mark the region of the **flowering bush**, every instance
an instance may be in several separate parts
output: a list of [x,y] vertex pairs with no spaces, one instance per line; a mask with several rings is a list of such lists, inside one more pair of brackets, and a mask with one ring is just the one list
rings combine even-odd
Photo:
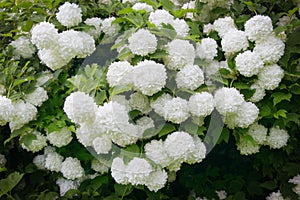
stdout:
[[0,175],[0,197],[11,199],[196,199],[299,199],[299,169],[299,146],[300,108],[298,100],[300,92],[299,77],[300,11],[296,1],[259,1],[219,0],[175,1],[166,0],[88,1],[34,0],[12,1],[6,0],[0,3],[0,32],[1,36],[0,71]]

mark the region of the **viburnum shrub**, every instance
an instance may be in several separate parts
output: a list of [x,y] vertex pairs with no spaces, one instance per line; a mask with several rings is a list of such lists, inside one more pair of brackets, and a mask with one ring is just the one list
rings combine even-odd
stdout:
[[0,154],[0,197],[11,199],[221,199],[300,199],[300,166],[299,147],[300,106],[298,101],[300,92],[299,77],[300,32],[299,3],[291,1],[242,1],[236,0],[188,1],[152,0],[134,1],[64,1],[56,0],[14,1],[6,0],[0,3],[0,32],[1,36],[0,73],[0,139],[1,143]]

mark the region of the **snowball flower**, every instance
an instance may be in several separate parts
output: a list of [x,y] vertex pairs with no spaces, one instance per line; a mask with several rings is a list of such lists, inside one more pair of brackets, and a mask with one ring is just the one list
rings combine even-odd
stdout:
[[141,10],[145,10],[147,12],[151,12],[153,11],[153,7],[145,3],[143,3],[137,2],[139,3],[135,3],[132,7],[133,10],[137,11]]
[[190,41],[185,40],[175,39],[167,44],[167,49],[168,55],[166,59],[167,63],[167,68],[175,70],[180,69],[187,65],[193,65],[195,57],[195,50],[193,45],[188,42]]
[[238,54],[236,58],[235,57],[236,64],[236,68],[240,73],[241,74],[247,77],[250,77],[259,73],[260,71],[264,66],[264,64],[259,55],[258,55],[254,52],[249,51],[245,51],[245,52]]
[[266,40],[258,42],[256,44],[253,50],[257,55],[259,55],[264,62],[266,64],[270,64],[277,63],[284,53],[285,45],[283,41],[278,37],[277,38],[274,34],[269,36],[268,36]]
[[189,108],[189,112],[194,116],[199,117],[204,117],[210,115],[214,108],[214,99],[212,95],[210,93],[206,92],[200,92],[202,93],[197,93],[191,96],[188,103]]
[[279,84],[284,76],[284,71],[281,67],[276,64],[272,64],[274,65],[269,65],[264,67],[258,75],[258,79],[257,84],[263,89],[269,90],[273,90],[279,86]]
[[238,30],[231,30],[226,33],[222,39],[221,43],[222,47],[222,50],[226,53],[224,54],[228,56],[234,53],[238,52],[242,50],[246,50],[247,49],[249,45],[245,32]]
[[190,29],[188,25],[184,19],[178,19],[178,18],[174,20],[171,23],[171,24],[175,30],[177,34],[177,36],[184,37],[186,37],[187,36]]
[[273,192],[266,197],[266,200],[285,200],[280,191],[278,190],[277,192]]
[[193,148],[187,156],[186,160],[184,161],[187,162],[189,164],[199,163],[205,158],[206,154],[206,147],[205,145],[198,136],[195,135],[193,138],[195,147]]
[[56,13],[56,17],[59,22],[64,26],[65,26],[69,28],[75,26],[77,26],[81,21],[82,23],[82,12],[81,8],[77,5],[73,3],[66,2],[58,8],[58,12]]
[[68,64],[68,62],[73,58],[71,57],[64,57],[60,54],[61,50],[57,47],[56,47],[52,49],[43,49],[38,51],[38,55],[41,61],[41,62],[54,71],[55,70],[59,69]]
[[182,89],[186,89],[193,90],[197,89],[200,85],[204,84],[204,76],[203,72],[199,66],[195,65],[187,65],[181,69],[176,75],[176,76],[175,80],[178,88]]
[[172,98],[169,94],[165,93],[159,97],[154,101],[153,100],[150,104],[151,108],[153,108],[155,112],[161,116],[165,115],[164,114],[164,108],[165,106]]
[[179,124],[182,122],[183,122],[188,119],[189,115],[189,110],[188,103],[186,100],[179,97],[176,97],[167,102],[164,107],[164,112],[163,116],[166,120],[174,123]]
[[60,179],[57,179],[56,183],[59,187],[60,195],[61,197],[65,195],[66,192],[72,189],[74,190],[78,189],[79,185],[80,185],[78,181],[67,180],[62,178],[58,178]]
[[72,93],[66,98],[63,109],[71,121],[75,123],[81,123],[89,121],[93,121],[95,116],[95,112],[97,108],[97,107],[92,97],[82,92],[78,91]]
[[101,30],[106,34],[109,36],[113,36],[118,33],[118,32],[121,28],[118,24],[114,24],[113,21],[117,18],[113,17],[109,17],[111,18],[107,18],[102,21],[102,23]]
[[34,91],[30,93],[25,96],[25,101],[28,103],[30,103],[35,106],[39,106],[38,107],[42,105],[42,103],[48,99],[47,91],[43,88],[41,87],[37,87]]
[[217,50],[218,46],[216,41],[214,39],[210,38],[205,38],[203,39],[202,39],[200,44],[198,43],[197,42],[196,51],[196,56],[200,58],[200,59],[213,60],[216,55],[217,57]]
[[134,54],[144,56],[155,52],[156,50],[157,44],[157,40],[154,34],[150,33],[150,31],[145,29],[140,29],[132,35],[128,40],[129,43],[128,47],[131,51]]
[[213,61],[209,62],[207,66],[206,65],[204,69],[207,76],[210,76],[218,73],[220,68],[220,62],[219,62],[216,60],[211,60]]
[[4,125],[9,121],[12,119],[13,115],[13,111],[14,107],[11,100],[5,97],[0,95],[0,125]]
[[237,30],[235,26],[234,21],[231,17],[223,17],[225,18],[220,18],[214,21],[213,25],[213,29],[218,32],[218,34],[222,37],[226,36],[224,35],[231,31],[235,31]]
[[13,111],[12,118],[9,124],[11,131],[16,130],[22,127],[22,126],[35,119],[37,114],[37,110],[36,107],[29,103],[26,103],[22,101],[18,101],[13,103]]
[[111,174],[115,181],[120,184],[129,184],[128,179],[126,175],[127,171],[127,167],[124,163],[122,159],[118,157],[117,157],[113,159],[111,166]]
[[58,44],[58,40],[59,36],[58,31],[53,24],[52,24],[48,22],[40,22],[31,29],[31,42],[39,48],[37,49],[48,49],[56,47]]
[[84,23],[90,26],[94,26],[90,29],[85,31],[87,32],[85,33],[87,33],[95,38],[95,39],[99,37],[101,33],[101,29],[102,19],[101,19],[97,17],[92,17],[94,18],[89,18],[84,21]]
[[45,168],[51,171],[60,172],[62,165],[63,160],[64,158],[62,156],[55,152],[51,153],[50,153],[46,155],[45,160]]
[[96,126],[95,126],[93,122],[86,122],[84,123],[80,123],[80,127],[76,129],[76,136],[79,142],[85,146],[85,147],[92,146],[93,144],[93,140],[99,135],[99,131]]
[[163,23],[166,24],[172,24],[174,18],[168,11],[160,9],[158,9],[155,11],[150,13],[149,20],[150,22],[154,24],[158,27],[161,28]]
[[249,125],[249,129],[247,133],[249,135],[254,139],[256,143],[260,145],[264,144],[265,140],[266,142],[266,138],[268,131],[268,129],[262,125],[258,124],[259,123],[255,123],[250,126]]
[[69,157],[65,159],[65,160],[62,164],[61,171],[63,175],[65,178],[73,180],[77,178],[81,178],[84,174],[84,170],[81,165],[79,160],[76,158]]
[[297,185],[293,188],[293,190],[298,196],[300,196],[300,176],[298,173],[298,175],[294,177],[287,182],[292,183]]
[[131,110],[138,110],[145,114],[149,113],[151,110],[150,103],[148,97],[138,92],[131,94],[130,97],[129,104],[131,108]]
[[111,87],[117,86],[128,85],[131,83],[130,75],[132,72],[133,68],[131,64],[129,62],[125,61],[120,61],[118,62],[114,62],[108,67],[108,71],[106,75],[106,78],[108,82]]
[[263,99],[264,96],[266,95],[265,90],[256,83],[255,83],[251,85],[250,88],[251,89],[255,89],[255,93],[253,95],[249,100],[252,102],[258,102]]
[[273,29],[272,21],[270,17],[268,16],[256,15],[248,20],[245,24],[245,32],[247,36],[250,41],[256,41],[263,40],[267,39],[270,34],[272,33]]
[[155,62],[153,61],[146,60],[139,62],[133,69],[131,76],[133,81],[134,87],[139,90],[143,94],[149,96],[151,96],[162,89],[165,86],[167,77],[166,72],[165,66],[161,64]]
[[243,96],[237,89],[233,88],[228,88],[225,87],[218,89],[215,93],[214,97],[216,109],[222,114],[224,115],[228,112],[236,112],[241,104],[245,101],[244,100]]
[[250,125],[257,119],[259,113],[259,109],[256,106],[256,105],[250,102],[244,102],[237,108],[239,109],[235,112],[237,113],[233,113],[226,115],[225,120],[225,122],[229,128],[233,129],[235,127],[247,128]]
[[152,167],[146,159],[142,158],[135,157],[128,163],[127,168],[127,173],[128,181],[133,185],[144,185],[150,174],[153,170]]
[[33,152],[33,153],[37,152],[41,150],[46,146],[47,146],[47,141],[46,137],[39,132],[37,131],[33,131],[28,134],[30,134],[34,137],[30,138],[30,141],[26,140],[26,143],[23,143],[23,138],[29,135],[25,135],[20,137],[21,147],[26,150],[29,151]]
[[45,166],[45,161],[46,155],[42,154],[43,155],[38,155],[34,157],[33,162],[33,163],[37,168],[37,169],[41,170],[45,170],[46,169]]
[[47,138],[51,144],[57,147],[60,147],[65,146],[71,142],[72,138],[72,134],[70,130],[69,130],[65,127],[62,128],[62,129],[58,131],[54,131],[47,134]]
[[164,167],[168,166],[171,159],[166,151],[164,146],[164,142],[162,140],[156,141],[158,140],[152,140],[152,141],[146,144],[144,148],[145,148],[145,153],[147,157],[157,164],[163,167]]
[[167,181],[168,177],[168,175],[166,171],[162,169],[156,169],[156,170],[151,172],[148,178],[147,177],[146,182],[145,184],[150,191],[152,191],[156,192],[160,189],[164,187]]
[[259,152],[260,146],[260,145],[255,142],[250,140],[245,137],[241,137],[240,136],[239,141],[237,144],[237,148],[240,152],[241,155],[249,155],[254,154]]
[[97,154],[106,154],[111,150],[112,146],[112,142],[110,138],[108,136],[104,135],[99,137],[98,137],[93,140],[93,146]]
[[269,130],[269,135],[267,136],[266,143],[272,149],[278,149],[283,147],[286,146],[289,138],[289,136],[286,130],[281,129],[277,126],[273,127]]
[[31,58],[33,54],[34,54],[36,49],[34,47],[29,38],[22,36],[16,40],[11,42],[10,45],[14,48],[14,52],[13,52],[16,59],[20,59],[20,57],[27,59]]

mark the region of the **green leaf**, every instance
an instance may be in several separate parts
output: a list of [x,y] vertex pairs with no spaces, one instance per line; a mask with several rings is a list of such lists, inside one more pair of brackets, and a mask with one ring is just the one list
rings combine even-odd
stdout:
[[23,177],[24,174],[20,174],[19,172],[14,172],[10,174],[9,174],[7,178],[0,180],[0,197],[6,194],[10,191],[20,182]]
[[102,90],[97,92],[95,97],[95,101],[97,105],[102,105],[104,101],[105,101],[107,97],[106,92],[105,90]]
[[282,109],[278,110],[274,115],[274,117],[278,119],[280,117],[287,118],[286,113],[288,112],[286,110]]
[[99,66],[97,64],[93,64],[90,66],[91,65],[86,65],[85,68],[85,73],[87,77],[92,79],[93,77],[94,79],[94,76]]
[[20,138],[20,143],[23,143],[26,147],[27,145],[27,147],[31,145],[32,141],[37,139],[37,136],[35,134],[29,133],[25,135]]
[[118,10],[118,15],[127,14],[135,12],[134,11],[131,7],[127,7],[123,9],[119,11]]
[[271,97],[273,97],[273,104],[274,106],[280,102],[284,100],[290,101],[290,100],[292,96],[292,94],[288,93],[288,94],[281,92],[276,92],[272,94]]
[[223,141],[228,144],[229,139],[230,137],[230,133],[228,129],[227,128],[223,128],[223,129],[219,138],[217,144],[219,144]]
[[249,84],[244,83],[240,83],[236,82],[233,84],[235,88],[241,90],[242,89],[246,89],[250,90],[250,88]]
[[115,183],[114,186],[115,192],[118,196],[123,197],[128,195],[133,191],[133,187],[129,185],[122,185]]
[[132,87],[127,85],[128,86],[116,86],[109,89],[110,98],[118,94],[131,90]]
[[168,0],[160,0],[161,5],[168,11],[172,12],[173,11],[174,11],[176,7],[175,6],[172,1]]
[[263,104],[263,106],[259,108],[259,112],[260,116],[264,117],[268,117],[268,116],[272,115],[272,110],[267,104]]
[[91,180],[91,184],[94,190],[96,190],[100,188],[101,188],[101,186],[108,183],[108,177],[106,176],[97,176],[97,177]]
[[158,136],[161,137],[162,137],[176,130],[176,128],[173,124],[167,123],[165,124],[164,125],[158,133]]
[[300,115],[296,113],[288,113],[286,114],[287,122],[293,122],[299,125],[300,127]]
[[12,132],[10,136],[6,141],[5,139],[4,145],[5,145],[9,142],[16,137],[17,137],[25,133],[30,130],[31,130],[31,128],[24,126],[23,127],[19,129]]
[[260,184],[260,186],[269,190],[275,190],[277,188],[277,184],[275,180],[270,180],[272,181],[267,181]]
[[29,77],[25,78],[22,78],[15,80],[13,84],[13,88],[16,86],[23,84],[23,83],[35,80],[33,77]]

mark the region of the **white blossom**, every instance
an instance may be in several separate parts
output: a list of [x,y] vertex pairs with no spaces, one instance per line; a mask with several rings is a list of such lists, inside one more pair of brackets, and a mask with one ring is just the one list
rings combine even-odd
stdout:
[[0,95],[0,125],[4,125],[8,122],[12,120],[14,113],[13,111],[14,107],[11,100],[7,98],[4,96]]
[[30,93],[25,96],[25,101],[32,104],[32,105],[37,106],[38,106],[38,107],[42,105],[42,103],[48,99],[47,91],[43,88],[41,87],[37,87],[34,91]]
[[204,84],[204,76],[203,72],[199,66],[195,65],[187,65],[181,69],[176,75],[175,80],[178,88],[183,89],[188,89],[193,90],[197,89],[200,85]]
[[10,120],[9,124],[11,131],[16,130],[22,127],[22,126],[35,119],[37,114],[37,110],[36,107],[29,103],[25,103],[24,101],[20,100],[18,101],[13,103],[13,112],[11,122]]
[[250,77],[259,73],[260,71],[264,66],[264,64],[259,55],[258,55],[254,52],[249,51],[245,51],[245,52],[238,54],[236,58],[235,59],[236,64],[236,68],[240,73],[241,74],[247,77]]
[[55,152],[51,153],[50,153],[46,155],[45,160],[45,168],[51,171],[58,172],[62,171],[61,170],[62,165],[63,161],[64,158],[62,156]]
[[50,49],[56,47],[58,44],[58,40],[59,36],[58,31],[53,24],[52,24],[48,22],[40,22],[31,29],[31,42],[35,45],[36,45],[38,49]]
[[258,79],[257,84],[263,89],[269,90],[273,90],[279,86],[279,84],[284,76],[284,71],[281,67],[276,64],[272,64],[274,65],[269,65],[264,67],[258,75]]
[[230,17],[225,17],[223,18],[218,18],[218,19],[214,21],[213,25],[213,29],[218,32],[218,34],[222,37],[224,37],[228,32],[233,31],[237,31],[236,26],[235,28],[234,20]]
[[68,145],[71,142],[72,138],[72,134],[70,130],[67,129],[69,128],[63,127],[61,130],[55,131],[48,133],[47,134],[47,138],[51,144],[57,147],[60,147]]
[[37,168],[37,169],[41,170],[45,170],[46,169],[45,166],[45,161],[46,155],[44,154],[40,155],[38,155],[34,157],[33,162],[33,163]]
[[102,136],[98,137],[96,137],[93,141],[93,146],[97,154],[106,154],[110,151],[112,147],[112,143],[111,138],[105,135]]
[[84,170],[81,165],[79,160],[76,158],[69,157],[65,159],[62,164],[61,171],[63,175],[65,178],[73,180],[77,178],[81,178],[84,174]]
[[272,32],[273,31],[273,27],[271,18],[267,16],[257,15],[248,20],[245,24],[245,32],[249,40],[254,41],[258,41],[262,40],[267,39]]
[[188,25],[184,19],[178,19],[178,18],[174,20],[171,23],[171,24],[174,28],[177,34],[177,36],[184,37],[186,37],[187,36],[190,29]]
[[188,103],[189,108],[189,112],[194,116],[199,117],[204,117],[210,115],[214,108],[214,99],[212,95],[210,93],[206,92],[200,92],[202,93],[197,93],[191,96]]
[[63,57],[60,53],[61,50],[60,50],[58,46],[54,47],[56,48],[48,49],[42,49],[38,51],[38,55],[41,61],[41,62],[54,71],[61,68],[69,63],[72,58],[73,57]]
[[161,28],[163,23],[166,24],[172,24],[172,23],[174,19],[174,18],[168,11],[160,9],[158,9],[155,11],[150,13],[149,20],[152,23],[158,27]]
[[269,133],[266,140],[266,145],[267,145],[272,149],[278,149],[283,147],[286,146],[289,138],[289,136],[286,130],[282,129],[281,129],[277,126],[273,127],[269,130]]
[[264,89],[257,84],[258,83],[253,83],[250,87],[250,89],[255,89],[255,93],[253,95],[249,100],[252,102],[258,102],[263,99],[266,94],[265,91],[265,89]]
[[228,31],[223,37],[221,41],[222,50],[226,53],[224,54],[228,56],[234,53],[238,52],[242,50],[246,50],[248,48],[249,44],[245,32],[238,30],[230,30],[232,31]]
[[97,108],[97,107],[92,97],[82,92],[78,91],[70,94],[66,99],[64,103],[64,107],[63,108],[65,112],[71,121],[77,123],[81,123],[91,121],[93,121],[95,117],[95,112]]
[[90,26],[94,26],[90,29],[86,30],[86,34],[87,33],[92,36],[96,39],[100,36],[101,32],[102,19],[97,17],[92,17],[94,18],[89,18],[84,21],[85,23],[86,24]]
[[197,43],[196,50],[196,57],[197,55],[200,59],[213,60],[217,55],[217,50],[218,46],[216,41],[214,39],[210,38],[203,38],[201,41],[201,43]]
[[66,2],[58,8],[58,12],[56,13],[56,17],[59,22],[64,26],[69,27],[77,26],[81,21],[82,23],[82,12],[81,8],[77,5],[73,3]]
[[[24,149],[28,151],[35,152],[37,152],[41,150],[46,146],[47,146],[47,141],[46,137],[39,132],[34,130],[30,132],[29,132],[25,135],[21,136],[19,140],[20,140],[21,146]],[[28,134],[30,134],[30,136],[33,136],[30,141],[26,140],[27,141],[23,141],[24,137],[29,136]]]
[[154,101],[151,102],[150,105],[154,110],[155,112],[161,116],[165,115],[164,114],[164,108],[165,106],[172,98],[169,94],[165,93],[159,97]]
[[97,172],[99,172],[101,174],[107,173],[109,171],[110,167],[110,165],[107,160],[104,159],[100,157],[101,158],[96,158],[91,161],[91,168]]
[[131,51],[134,54],[143,56],[156,52],[157,42],[156,36],[149,31],[149,30],[144,29],[140,29],[132,35],[128,40],[129,44],[128,47]]
[[299,196],[300,196],[300,176],[298,173],[298,175],[294,177],[287,182],[292,183],[296,185],[293,189],[294,192]]
[[166,72],[165,66],[154,61],[146,60],[139,62],[133,69],[131,76],[133,81],[134,87],[138,89],[142,94],[149,96],[151,96],[162,89],[165,86],[167,77]]
[[106,78],[108,82],[111,87],[116,86],[121,86],[128,85],[131,83],[130,74],[132,73],[133,67],[129,62],[125,61],[120,61],[118,62],[114,62],[108,67],[108,71],[106,75]]
[[21,36],[16,40],[11,42],[10,45],[14,48],[14,52],[13,52],[16,59],[20,59],[20,57],[27,59],[31,58],[33,54],[34,54],[36,49],[35,48],[28,37]]
[[166,171],[162,169],[156,169],[150,173],[149,177],[147,177],[146,182],[145,184],[150,191],[152,191],[156,192],[160,189],[164,187],[167,181],[168,177],[168,175]]
[[152,141],[146,144],[144,148],[145,148],[145,153],[147,157],[157,164],[163,167],[164,167],[168,166],[171,161],[171,159],[168,154],[164,146],[164,142],[162,140],[156,141],[158,140],[152,140]]
[[127,184],[129,183],[127,175],[127,167],[124,163],[124,162],[121,158],[117,157],[113,159],[111,166],[111,174],[115,181],[120,184]]
[[145,3],[143,3],[137,2],[139,3],[135,3],[132,7],[133,10],[137,11],[144,10],[149,13],[150,12],[154,11],[153,10],[153,7],[152,6]]
[[66,192],[72,189],[74,190],[78,189],[79,185],[80,185],[78,181],[74,181],[61,178],[57,179],[56,183],[59,187],[60,195],[61,197],[65,195]]
[[135,157],[128,163],[127,168],[127,173],[128,181],[133,185],[144,185],[149,177],[150,173],[153,171],[152,167],[148,161],[146,159],[142,158]]
[[249,129],[247,133],[249,135],[254,139],[257,144],[261,145],[265,143],[268,131],[268,129],[262,125],[257,123],[255,123],[250,126],[249,125]]
[[167,63],[167,67],[174,70],[181,69],[185,66],[188,65],[193,65],[194,63],[195,55],[195,51],[194,46],[187,41],[188,40],[175,39],[167,44],[167,49],[168,55],[166,59]]
[[255,141],[252,141],[247,138],[242,136],[243,137],[240,137],[238,142],[237,143],[237,148],[240,152],[241,155],[249,155],[254,154],[259,152],[260,147],[259,143],[258,145]]
[[277,192],[273,192],[269,194],[270,195],[266,197],[266,200],[285,200],[280,191],[278,190]]
[[111,23],[117,18],[113,17],[109,17],[111,18],[107,18],[102,21],[102,25],[101,28],[102,32],[103,32],[109,36],[113,36],[118,33],[121,28],[118,24]]
[[165,119],[166,120],[174,123],[179,124],[188,119],[189,115],[189,112],[188,101],[179,97],[177,97],[168,101],[165,105],[163,109],[163,116]]
[[230,88],[224,87],[219,89],[215,92],[214,98],[216,108],[221,115],[222,114],[224,115],[228,112],[237,112],[239,107],[244,101],[243,95],[236,89],[234,88]]

